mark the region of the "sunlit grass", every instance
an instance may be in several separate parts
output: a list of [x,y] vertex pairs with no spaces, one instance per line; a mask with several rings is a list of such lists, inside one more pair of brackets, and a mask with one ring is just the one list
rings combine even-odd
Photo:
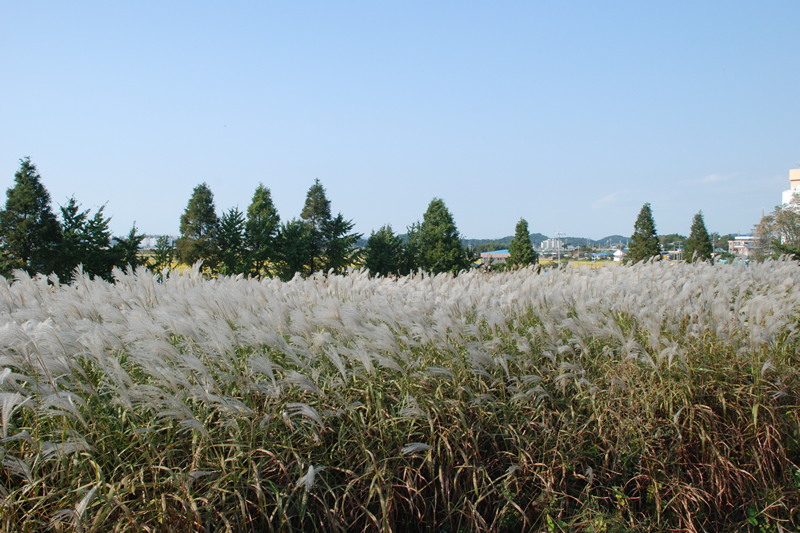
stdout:
[[4,531],[342,531],[346,530],[553,531],[796,530],[800,524],[800,430],[797,370],[800,268],[783,261],[750,266],[651,264],[617,268],[510,272],[372,279],[365,273],[291,280],[205,279],[195,269],[173,274],[161,284],[148,272],[118,273],[114,285],[81,277],[68,287],[21,275],[12,285],[0,284],[0,399],[1,415],[0,528]]

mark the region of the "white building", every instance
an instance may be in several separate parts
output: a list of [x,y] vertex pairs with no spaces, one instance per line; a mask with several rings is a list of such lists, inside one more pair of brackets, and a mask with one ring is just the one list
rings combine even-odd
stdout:
[[551,239],[544,240],[541,244],[541,249],[546,251],[553,250],[557,250],[560,248],[562,248],[560,239],[555,239],[551,238]]
[[782,204],[790,204],[793,194],[797,193],[800,194],[800,168],[798,169],[790,169],[790,189],[783,192],[782,199]]
[[[157,247],[158,240],[162,237],[162,235],[154,235],[149,234],[145,236],[140,245],[140,249],[153,249]],[[171,246],[175,246],[178,236],[164,235],[163,236],[167,238],[168,244]]]

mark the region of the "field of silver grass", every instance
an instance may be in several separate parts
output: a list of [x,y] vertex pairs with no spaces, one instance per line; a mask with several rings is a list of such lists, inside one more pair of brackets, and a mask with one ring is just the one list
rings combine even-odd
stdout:
[[0,531],[214,531],[321,530],[564,531],[797,529],[800,524],[800,399],[798,395],[800,268],[793,262],[777,261],[748,266],[655,263],[613,268],[448,275],[374,279],[363,272],[280,281],[233,278],[205,279],[196,269],[159,277],[147,271],[117,272],[114,284],[79,276],[71,285],[20,273],[13,283],[0,282],[0,395],[1,407]]

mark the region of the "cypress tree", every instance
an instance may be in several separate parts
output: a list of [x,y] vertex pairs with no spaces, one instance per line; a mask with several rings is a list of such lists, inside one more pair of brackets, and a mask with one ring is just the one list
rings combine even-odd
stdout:
[[686,241],[684,251],[684,258],[688,261],[702,261],[709,260],[713,252],[713,247],[711,239],[704,223],[702,211],[694,215],[690,235]]
[[0,245],[2,249],[2,257],[0,261],[0,275],[9,276],[14,269],[22,269],[32,275],[36,273],[49,274],[55,270],[61,239],[61,227],[50,206],[50,195],[42,184],[35,165],[27,157],[20,160],[20,169],[15,174],[15,185],[6,191],[7,198],[4,210],[0,211]]
[[509,250],[510,256],[506,263],[509,268],[524,267],[538,263],[538,257],[533,248],[530,238],[529,230],[527,221],[522,218],[517,224],[515,230],[515,235],[509,246]]
[[628,246],[628,261],[632,263],[648,260],[655,256],[660,256],[661,250],[651,209],[650,204],[646,203],[642,208],[637,218],[635,225],[635,229]]
[[215,240],[219,223],[214,204],[213,195],[206,182],[194,187],[193,193],[180,220],[180,229],[181,235],[177,242],[178,254],[181,261],[190,266],[202,258],[211,269],[215,266],[217,252]]

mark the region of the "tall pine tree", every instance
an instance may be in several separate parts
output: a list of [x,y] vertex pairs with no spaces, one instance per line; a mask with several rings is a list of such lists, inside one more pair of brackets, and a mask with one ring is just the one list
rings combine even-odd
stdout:
[[245,227],[245,244],[249,254],[249,265],[251,273],[257,276],[263,273],[269,274],[271,263],[275,261],[277,253],[277,236],[280,229],[280,218],[272,200],[270,190],[260,183],[256,190],[251,203],[247,210],[247,221]]
[[180,229],[181,235],[177,243],[178,254],[181,261],[187,265],[191,265],[202,259],[208,267],[213,269],[216,263],[217,251],[215,239],[219,223],[215,208],[212,192],[206,183],[202,183],[194,188],[193,193],[180,220]]
[[538,263],[538,257],[531,243],[527,220],[521,218],[517,224],[515,230],[515,235],[509,246],[509,257],[506,263],[509,268],[521,268]]
[[648,260],[656,256],[660,256],[661,249],[650,204],[646,203],[641,209],[636,221],[633,234],[628,245],[628,262],[635,263]]
[[690,234],[685,243],[684,254],[685,261],[705,261],[711,258],[713,251],[713,247],[711,239],[704,222],[702,210],[694,216]]
[[327,198],[326,191],[317,178],[307,193],[304,207],[301,213],[301,218],[309,227],[310,272],[313,273],[323,268],[324,264],[325,242],[326,238],[325,229],[332,219],[330,202]]
[[60,224],[51,209],[49,194],[41,182],[35,165],[27,157],[20,160],[20,169],[15,174],[15,185],[7,190],[5,209],[0,212],[0,248],[2,252],[0,259],[0,274],[9,277],[14,269],[22,269],[32,275],[36,273],[50,274],[56,267],[61,237]]

